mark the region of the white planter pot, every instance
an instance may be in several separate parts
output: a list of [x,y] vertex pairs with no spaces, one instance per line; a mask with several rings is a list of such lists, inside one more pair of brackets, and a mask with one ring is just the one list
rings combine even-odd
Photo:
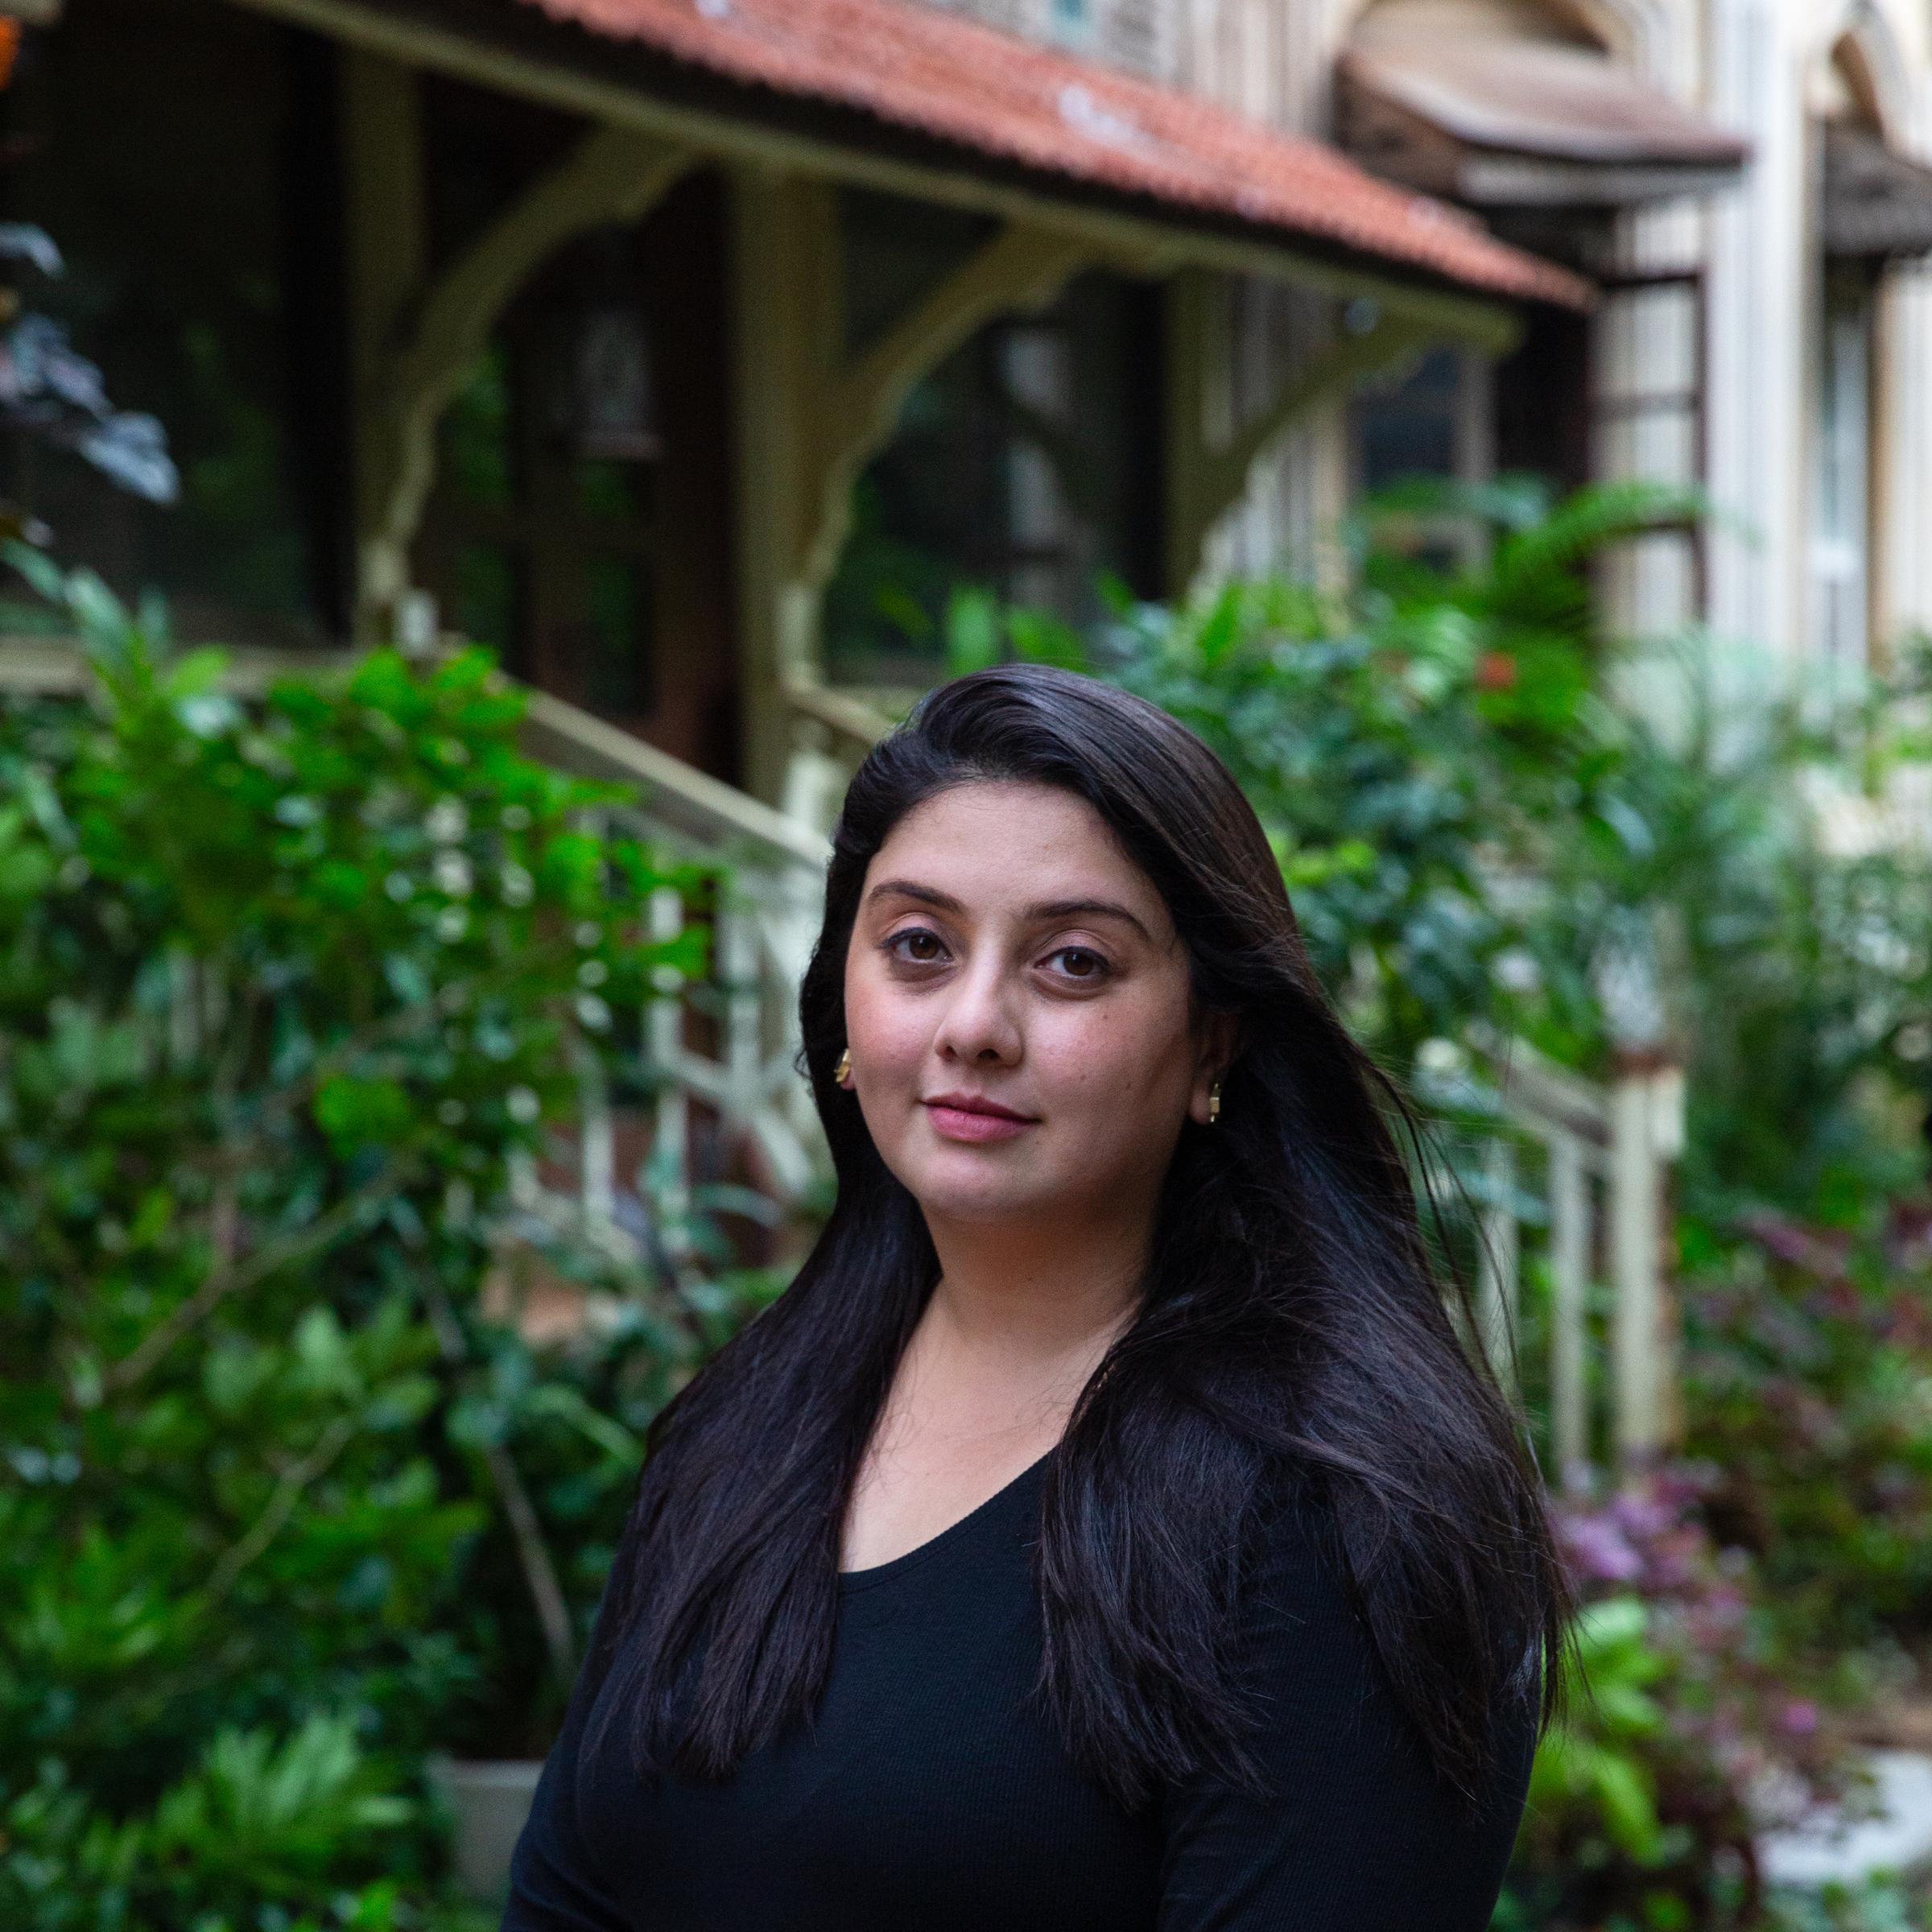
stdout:
[[543,1761],[471,1761],[440,1759],[428,1767],[431,1781],[451,1814],[456,1875],[460,1888],[469,1897],[485,1903],[497,1903],[506,1892],[512,1853],[527,1815],[543,1767]]

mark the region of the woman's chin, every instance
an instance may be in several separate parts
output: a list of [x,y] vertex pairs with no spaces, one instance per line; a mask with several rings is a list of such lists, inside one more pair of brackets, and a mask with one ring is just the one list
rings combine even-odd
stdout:
[[1017,1163],[998,1158],[1003,1150],[997,1144],[983,1148],[949,1150],[945,1156],[921,1162],[915,1174],[902,1176],[923,1212],[939,1219],[974,1224],[1033,1220],[1053,1212],[1056,1191],[1041,1188],[1037,1176],[1020,1170]]

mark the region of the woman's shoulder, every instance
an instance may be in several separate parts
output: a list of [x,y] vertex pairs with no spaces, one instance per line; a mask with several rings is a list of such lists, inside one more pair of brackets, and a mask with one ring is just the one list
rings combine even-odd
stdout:
[[[1240,1627],[1242,1670],[1265,1728],[1306,1721],[1311,1709],[1321,1707],[1359,1743],[1372,1740],[1426,1784],[1435,1781],[1422,1739],[1395,1686],[1369,1619],[1349,1575],[1337,1513],[1315,1484],[1285,1478],[1269,1486],[1256,1514],[1248,1551]],[[1528,1688],[1506,1696],[1493,1712],[1498,1788],[1506,1804],[1519,1802],[1539,1724],[1534,1698]]]

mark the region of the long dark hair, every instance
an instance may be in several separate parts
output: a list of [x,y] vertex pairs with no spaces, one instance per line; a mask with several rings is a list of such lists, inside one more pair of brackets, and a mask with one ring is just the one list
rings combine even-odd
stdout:
[[1505,1402],[1461,1344],[1422,1236],[1408,1171],[1390,1125],[1400,1101],[1336,1018],[1311,968],[1274,857],[1251,808],[1215,755],[1155,707],[1097,682],[1046,668],[1007,666],[947,684],[869,755],[852,782],[833,840],[822,931],[800,993],[804,1060],[837,1172],[836,1205],[795,1282],[658,1418],[638,1500],[614,1566],[589,1670],[607,1684],[599,1736],[622,1713],[641,1770],[717,1779],[811,1711],[826,1680],[833,1643],[842,1526],[852,1486],[897,1364],[936,1281],[937,1258],[916,1203],[887,1170],[834,1069],[844,1046],[844,966],[869,863],[907,811],[948,787],[980,780],[1043,782],[1086,799],[1160,892],[1188,949],[1198,1009],[1233,1016],[1241,1042],[1215,1128],[1185,1127],[1165,1187],[1139,1314],[1088,1382],[1046,1474],[1036,1570],[1046,1633],[1041,1691],[1076,1761],[1128,1806],[1201,1769],[1252,1785],[1232,1646],[1246,1557],[1269,1511],[1294,1507],[1330,1550],[1395,1691],[1443,1777],[1477,1798],[1513,1716],[1548,1709],[1567,1602],[1538,1484]]

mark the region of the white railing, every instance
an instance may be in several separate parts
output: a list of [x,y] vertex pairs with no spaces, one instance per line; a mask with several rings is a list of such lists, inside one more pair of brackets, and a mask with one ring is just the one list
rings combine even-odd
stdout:
[[[1570,1484],[1587,1469],[1600,1440],[1609,1460],[1628,1472],[1653,1462],[1677,1432],[1676,1324],[1665,1259],[1670,1170],[1684,1145],[1684,1085],[1681,1068],[1661,1059],[1627,1060],[1607,1088],[1555,1064],[1521,1041],[1488,1036],[1477,1040],[1501,1101],[1499,1129],[1485,1140],[1476,1185],[1480,1222],[1477,1304],[1484,1341],[1498,1367],[1512,1373],[1521,1329],[1524,1229],[1534,1229],[1546,1270],[1550,1443],[1554,1477]],[[1608,1416],[1602,1429],[1593,1428],[1589,1366],[1593,1305],[1608,1304]]]
[[[593,1224],[613,1226],[622,1194],[646,1195],[673,1259],[677,1261],[691,1204],[694,1107],[715,1115],[717,1140],[741,1152],[752,1170],[749,1191],[769,1201],[774,1217],[803,1199],[827,1166],[823,1141],[809,1092],[798,1071],[797,989],[819,929],[828,844],[823,838],[747,795],[545,693],[531,691],[520,738],[526,753],[555,770],[638,787],[638,803],[606,808],[609,828],[646,842],[671,863],[693,862],[718,873],[709,975],[697,981],[663,967],[642,1024],[644,1067],[653,1086],[646,1188],[620,1173],[618,1125],[600,1078],[586,1068],[579,1138],[580,1209]],[[654,892],[649,914],[654,939],[675,939],[688,914],[682,894],[668,886]]]

